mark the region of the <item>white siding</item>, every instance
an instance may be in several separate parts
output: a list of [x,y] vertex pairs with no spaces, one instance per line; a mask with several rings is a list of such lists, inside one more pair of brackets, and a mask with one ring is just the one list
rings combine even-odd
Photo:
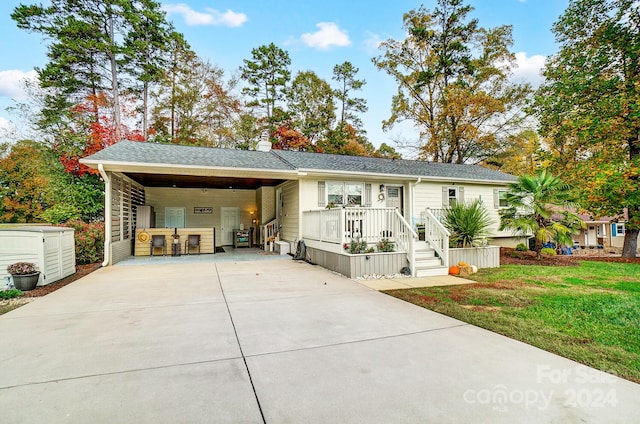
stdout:
[[116,242],[111,242],[110,266],[126,259],[130,257],[132,253],[132,239]]
[[[252,224],[251,212],[257,213],[256,190],[210,189],[205,190],[188,188],[160,188],[146,187],[146,204],[153,206],[156,212],[156,227],[161,228],[165,227],[165,207],[186,207],[185,228],[221,228],[221,207],[238,207],[240,223],[246,228],[250,228]],[[213,214],[194,214],[194,207],[213,207]],[[220,234],[217,234],[216,245],[220,245]]]
[[259,223],[260,225],[265,224],[271,221],[275,218],[275,187],[261,187],[257,189],[256,196],[256,202],[258,206],[258,213],[257,218],[260,222]]
[[414,206],[413,217],[419,217],[421,212],[425,210],[428,207],[434,209],[439,209],[443,208],[442,197],[442,187],[450,185],[448,183],[444,183],[423,182],[414,186]]
[[408,188],[402,181],[388,180],[383,181],[377,180],[361,180],[346,177],[342,178],[312,179],[300,180],[300,191],[301,195],[300,200],[300,207],[301,211],[324,209],[324,205],[319,207],[318,196],[318,181],[324,182],[329,181],[353,182],[371,185],[371,207],[376,208],[386,207],[386,200],[380,200],[378,196],[380,192],[379,189],[380,184],[387,186],[402,186],[404,191],[403,195],[406,209],[406,201],[408,194]]
[[292,242],[298,239],[300,230],[299,225],[300,221],[301,209],[299,204],[301,196],[299,192],[300,185],[298,181],[288,181],[277,187],[282,189],[283,204],[282,213],[281,231],[280,238],[283,240]]
[[[456,183],[455,186],[464,187],[464,201],[469,202],[477,199],[481,199],[489,214],[494,223],[492,227],[492,232],[495,237],[510,237],[513,235],[508,231],[498,231],[499,225],[499,212],[494,205],[494,189],[499,188],[506,188],[506,185],[500,186],[484,184]],[[415,186],[414,191],[414,208],[412,216],[418,218],[427,207],[434,209],[443,209],[443,203],[442,188],[454,185],[450,183],[445,183],[423,182]]]

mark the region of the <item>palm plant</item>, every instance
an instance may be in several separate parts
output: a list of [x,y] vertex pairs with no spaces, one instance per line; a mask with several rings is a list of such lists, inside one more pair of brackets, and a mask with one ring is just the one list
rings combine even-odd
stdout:
[[478,199],[474,201],[466,203],[456,203],[446,209],[443,219],[443,225],[451,232],[450,241],[451,247],[470,247],[479,244],[479,241],[487,238],[490,234],[490,227],[494,223],[481,201]]
[[516,182],[510,184],[505,197],[509,207],[501,211],[500,230],[511,229],[515,234],[523,237],[531,235],[535,237],[535,250],[537,257],[541,257],[541,250],[546,242],[551,241],[567,244],[571,242],[571,236],[584,227],[584,222],[574,213],[566,209],[574,206],[574,196],[570,186],[557,177],[543,170],[537,176],[520,176]]

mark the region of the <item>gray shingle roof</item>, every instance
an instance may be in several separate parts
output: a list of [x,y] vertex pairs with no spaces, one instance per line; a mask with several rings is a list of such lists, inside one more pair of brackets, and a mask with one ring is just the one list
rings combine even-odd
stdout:
[[281,157],[298,169],[311,170],[337,170],[351,172],[377,173],[382,174],[433,177],[451,179],[513,181],[517,179],[512,175],[473,165],[462,165],[410,160],[396,160],[381,158],[324,154],[288,151],[274,150],[273,153]]
[[126,141],[126,139],[85,158],[87,162],[119,162],[153,164],[166,164],[192,166],[258,169],[291,171],[292,168],[276,156],[268,152],[248,151],[229,149],[223,149],[166,144]]
[[114,162],[184,165],[189,166],[259,169],[278,171],[293,171],[297,170],[314,171],[335,171],[437,178],[463,180],[473,180],[509,182],[517,180],[515,176],[473,165],[447,164],[408,160],[395,160],[383,158],[363,157],[276,150],[268,152],[198,147],[138,142],[122,141],[84,159],[87,163]]

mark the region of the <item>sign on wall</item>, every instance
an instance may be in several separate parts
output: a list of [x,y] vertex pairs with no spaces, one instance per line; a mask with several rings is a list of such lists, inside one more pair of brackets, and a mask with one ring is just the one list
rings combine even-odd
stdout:
[[213,214],[213,207],[194,207],[194,214]]

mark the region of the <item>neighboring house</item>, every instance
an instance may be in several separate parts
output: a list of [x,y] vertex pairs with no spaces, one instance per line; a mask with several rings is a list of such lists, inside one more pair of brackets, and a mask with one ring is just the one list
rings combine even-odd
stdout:
[[621,219],[608,217],[596,218],[588,214],[580,214],[579,216],[585,223],[585,228],[577,234],[573,236],[574,245],[585,247],[622,248],[624,243],[625,233],[625,223],[624,217]]
[[[187,234],[200,234],[202,239],[201,251],[212,253],[216,247],[235,244],[241,235],[251,237],[251,244],[275,246],[294,253],[299,241],[304,240],[311,261],[351,276],[370,270],[368,255],[359,255],[362,265],[345,265],[344,260],[350,258],[343,246],[353,240],[364,242],[371,248],[385,238],[394,244],[395,252],[370,256],[383,257],[384,268],[397,272],[407,266],[414,275],[446,274],[448,265],[448,237],[438,219],[441,210],[454,202],[482,199],[494,221],[492,244],[512,246],[517,242],[510,232],[498,232],[499,209],[506,206],[504,199],[508,183],[517,180],[514,176],[476,166],[274,150],[268,142],[260,142],[257,151],[249,151],[122,141],[80,161],[99,170],[106,184],[105,203],[106,225],[105,264],[118,262],[132,255],[148,255],[154,252],[148,238],[156,233],[168,237],[174,233],[184,241]],[[418,227],[426,226],[426,241],[420,241],[416,231]]]

